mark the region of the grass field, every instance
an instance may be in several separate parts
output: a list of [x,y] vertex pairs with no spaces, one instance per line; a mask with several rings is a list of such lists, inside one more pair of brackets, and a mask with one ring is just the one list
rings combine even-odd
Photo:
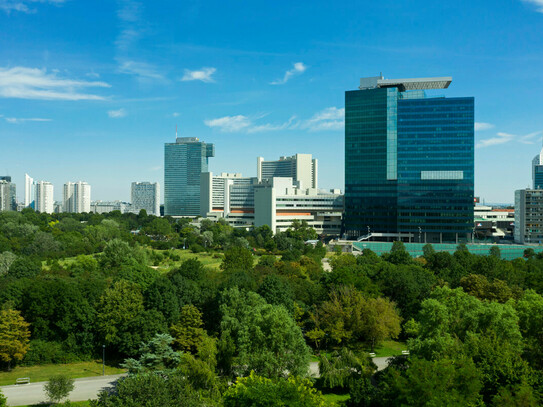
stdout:
[[[222,261],[222,256],[218,258],[217,257],[213,257],[215,253],[209,253],[205,252],[199,253],[193,253],[189,250],[177,249],[173,249],[173,252],[180,257],[180,260],[175,262],[170,259],[168,259],[164,262],[158,266],[158,270],[165,272],[180,266],[186,260],[195,258],[199,260],[204,266],[213,269],[218,270]],[[158,251],[163,253],[166,251]]]
[[[32,383],[35,382],[47,381],[52,376],[60,374],[66,375],[72,378],[78,378],[102,375],[102,365],[101,361],[94,361],[90,362],[80,362],[69,364],[54,364],[26,367],[17,367],[9,372],[0,372],[0,385],[14,385],[17,378],[29,377]],[[123,369],[106,365],[105,370],[106,375],[125,373]]]
[[335,405],[340,406],[345,404],[342,403],[346,401],[351,397],[347,394],[337,394],[332,393],[328,394],[323,394],[324,399],[328,402],[331,403],[335,403]]

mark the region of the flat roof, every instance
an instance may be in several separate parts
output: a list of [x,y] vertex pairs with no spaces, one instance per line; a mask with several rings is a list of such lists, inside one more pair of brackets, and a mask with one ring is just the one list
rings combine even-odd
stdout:
[[383,88],[392,87],[397,87],[400,91],[415,90],[444,89],[448,88],[452,81],[452,76],[442,77],[416,78],[392,79],[386,79],[382,76],[377,77],[361,78],[360,81],[360,85],[359,89]]

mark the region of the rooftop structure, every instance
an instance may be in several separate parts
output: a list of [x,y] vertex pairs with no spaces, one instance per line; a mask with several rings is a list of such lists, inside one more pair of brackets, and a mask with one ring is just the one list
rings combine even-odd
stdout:
[[401,92],[412,90],[419,90],[442,89],[448,88],[452,81],[452,77],[441,77],[419,78],[393,79],[386,79],[382,76],[362,78],[361,77],[359,89],[363,90],[379,88],[386,88],[395,87]]

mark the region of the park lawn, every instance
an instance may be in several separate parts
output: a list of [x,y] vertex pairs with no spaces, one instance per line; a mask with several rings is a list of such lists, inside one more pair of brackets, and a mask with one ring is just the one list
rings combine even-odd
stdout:
[[[407,350],[407,346],[405,342],[396,341],[392,340],[385,340],[380,346],[375,348],[374,352],[376,355],[376,357],[386,357],[402,355],[402,350]],[[366,351],[371,352],[371,348],[367,348]]]
[[340,406],[344,405],[344,402],[350,399],[350,395],[348,394],[338,394],[330,393],[328,394],[323,394],[324,399],[329,403],[335,403],[336,406]]
[[[71,378],[78,378],[102,375],[102,365],[101,361],[93,361],[89,362],[80,362],[68,364],[52,364],[33,366],[28,367],[22,366],[18,366],[9,372],[0,372],[0,385],[11,385],[15,384],[17,378],[30,377],[31,383],[35,382],[48,381],[51,376],[62,374],[69,376]],[[108,375],[124,373],[125,370],[117,367],[105,366],[105,374]]]
[[[180,257],[180,261],[173,261],[170,259],[168,259],[158,266],[158,270],[162,272],[166,272],[172,269],[179,267],[183,262],[187,260],[196,258],[206,267],[210,268],[214,270],[219,270],[220,266],[222,262],[222,256],[218,257],[220,258],[213,257],[215,253],[206,253],[208,252],[194,253],[188,249],[185,250],[181,249],[171,249],[174,253]],[[163,253],[169,250],[156,250]]]

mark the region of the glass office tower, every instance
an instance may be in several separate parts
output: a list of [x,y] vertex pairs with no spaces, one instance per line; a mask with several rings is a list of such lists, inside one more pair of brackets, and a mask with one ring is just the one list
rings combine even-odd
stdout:
[[387,80],[382,77],[362,78],[360,90],[347,91],[345,97],[345,208],[343,232],[351,238],[364,238],[371,233],[371,239],[421,242],[464,241],[473,229],[474,161],[474,99],[470,97],[461,98],[427,97],[424,90],[447,88],[451,81],[450,77],[415,79]]
[[543,148],[538,155],[533,158],[532,163],[532,171],[533,189],[543,189]]
[[198,216],[200,211],[200,177],[202,172],[208,172],[208,158],[214,156],[214,145],[200,141],[196,138],[176,138],[176,143],[165,143],[164,191],[164,214],[174,216]]

